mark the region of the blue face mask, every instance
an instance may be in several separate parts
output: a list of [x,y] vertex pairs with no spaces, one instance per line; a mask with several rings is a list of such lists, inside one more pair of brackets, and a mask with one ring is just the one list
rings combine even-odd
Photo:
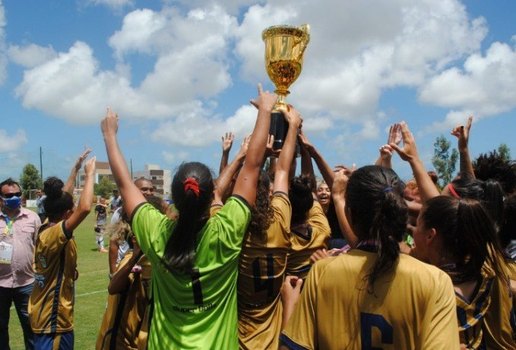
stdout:
[[21,197],[15,196],[14,196],[10,198],[2,198],[4,206],[8,208],[9,209],[14,210],[18,209],[21,205]]

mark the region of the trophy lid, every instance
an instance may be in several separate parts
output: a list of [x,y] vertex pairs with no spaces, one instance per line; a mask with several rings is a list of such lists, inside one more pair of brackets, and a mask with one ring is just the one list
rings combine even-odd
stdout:
[[284,25],[277,25],[269,27],[263,30],[262,35],[262,41],[273,36],[282,36],[284,35],[289,36],[293,36],[303,38],[306,44],[310,41],[310,27],[308,24],[304,24],[300,26]]

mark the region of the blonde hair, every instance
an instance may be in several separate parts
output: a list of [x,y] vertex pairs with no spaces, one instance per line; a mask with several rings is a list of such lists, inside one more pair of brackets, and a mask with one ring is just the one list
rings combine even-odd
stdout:
[[106,228],[106,233],[110,236],[110,240],[117,241],[120,243],[124,241],[129,241],[130,237],[134,234],[133,233],[130,226],[126,221],[122,220],[121,220],[117,222],[118,223],[108,225]]

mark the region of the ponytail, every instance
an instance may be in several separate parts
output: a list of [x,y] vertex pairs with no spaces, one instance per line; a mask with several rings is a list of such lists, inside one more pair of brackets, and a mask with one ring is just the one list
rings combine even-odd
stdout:
[[201,232],[208,218],[208,210],[211,204],[214,186],[210,170],[202,163],[193,162],[191,163],[183,163],[179,168],[174,177],[172,185],[172,196],[177,209],[179,211],[179,215],[170,237],[166,245],[163,259],[163,263],[169,271],[183,273],[191,273],[195,262],[195,253]]
[[46,196],[44,203],[45,212],[50,222],[56,222],[60,221],[64,213],[68,210],[73,209],[74,205],[73,198],[71,194],[67,192],[63,191],[64,183],[59,178],[55,177],[50,177],[45,180],[43,190]]
[[404,185],[393,170],[377,166],[366,166],[357,170],[351,175],[346,192],[346,205],[350,212],[352,228],[360,241],[374,240],[377,247],[377,258],[373,266],[366,276],[368,283],[368,291],[374,293],[374,284],[378,277],[392,270],[398,259],[400,250],[398,244],[402,239],[405,230],[408,217],[408,209],[402,197]]
[[447,271],[455,284],[479,279],[482,268],[486,262],[499,276],[506,276],[498,258],[504,255],[498,241],[494,223],[487,211],[479,201],[468,199],[457,199],[445,196],[438,196],[427,201],[422,212],[423,225],[427,228],[434,228],[443,241],[443,254],[447,254],[454,262],[455,268]]

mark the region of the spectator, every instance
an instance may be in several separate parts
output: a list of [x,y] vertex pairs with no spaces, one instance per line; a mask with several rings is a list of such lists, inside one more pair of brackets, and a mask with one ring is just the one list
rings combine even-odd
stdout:
[[10,178],[0,183],[1,198],[0,225],[0,349],[9,349],[9,333],[8,328],[11,304],[14,303],[23,331],[25,349],[33,349],[33,333],[29,324],[28,311],[29,298],[33,288],[34,276],[33,266],[34,246],[41,222],[37,214],[30,210],[21,207],[21,201],[22,193],[19,184]]
[[40,190],[42,189],[38,189],[36,193],[37,197],[36,202],[38,216],[40,217],[40,221],[43,223],[44,222],[46,218],[44,206],[44,201],[46,197],[42,191]]

